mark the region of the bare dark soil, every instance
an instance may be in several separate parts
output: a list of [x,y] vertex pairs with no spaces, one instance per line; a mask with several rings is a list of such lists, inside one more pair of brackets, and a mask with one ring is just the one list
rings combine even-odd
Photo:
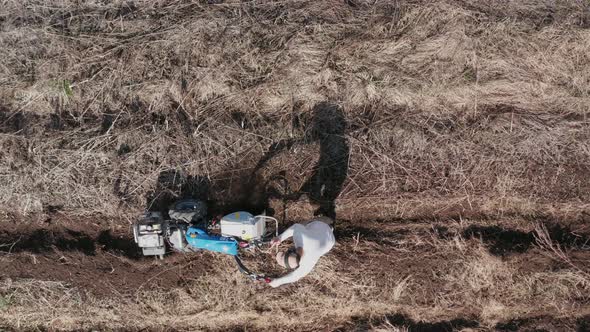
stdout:
[[67,222],[66,225],[5,224],[0,235],[0,243],[4,244],[1,254],[5,257],[0,264],[2,278],[26,278],[64,282],[98,297],[129,295],[141,290],[160,288],[182,287],[187,278],[194,278],[206,272],[211,263],[207,253],[183,256],[179,255],[170,255],[164,260],[142,256],[135,244],[130,230],[120,230],[114,231],[86,223],[78,223]]
[[[79,219],[75,221],[55,219],[49,222],[3,222],[0,233],[0,255],[5,256],[0,262],[0,278],[26,278],[64,282],[96,297],[128,296],[142,290],[157,288],[165,289],[182,287],[200,276],[211,272],[217,256],[207,252],[183,255],[171,253],[162,260],[142,256],[134,242],[131,229],[93,223]],[[481,240],[491,254],[515,265],[520,272],[527,273],[568,269],[568,265],[544,255],[536,245],[533,232],[507,228],[506,225],[485,223],[466,227],[460,233],[440,224],[433,226],[429,223],[393,223],[386,226],[381,222],[352,222],[342,221],[335,234],[343,246],[337,246],[333,252],[339,263],[336,267],[335,273],[352,276],[364,274],[371,275],[384,282],[390,279],[400,279],[409,274],[422,282],[418,286],[423,297],[415,298],[418,304],[427,305],[436,294],[436,272],[453,258],[420,245],[406,245],[409,240],[417,237],[426,239],[434,233],[439,240],[448,240],[456,233],[468,240]],[[590,233],[585,224],[562,225],[547,223],[550,235],[570,256],[575,264],[584,268],[590,267]],[[351,255],[349,251],[356,238],[376,244],[371,251],[359,251]]]
[[[395,326],[406,326],[410,332],[430,332],[441,331],[448,332],[472,328],[476,329],[481,327],[477,319],[473,317],[460,318],[449,320],[434,322],[428,322],[416,321],[402,314],[391,314],[384,317],[358,317],[336,331],[362,331],[367,330],[385,320]],[[524,319],[515,319],[497,323],[492,330],[505,332],[512,331],[571,331],[584,332],[590,330],[590,316],[585,316],[579,319],[565,318],[560,318],[556,319],[555,317],[541,315]]]

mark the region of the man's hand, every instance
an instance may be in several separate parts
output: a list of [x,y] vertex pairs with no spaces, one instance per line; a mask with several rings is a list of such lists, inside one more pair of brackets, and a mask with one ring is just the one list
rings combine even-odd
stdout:
[[272,279],[268,284],[270,287],[275,288],[279,287],[278,283],[277,285],[274,279]]
[[279,245],[281,242],[280,238],[279,237],[275,237],[271,240],[270,244],[271,242],[271,248],[272,248]]

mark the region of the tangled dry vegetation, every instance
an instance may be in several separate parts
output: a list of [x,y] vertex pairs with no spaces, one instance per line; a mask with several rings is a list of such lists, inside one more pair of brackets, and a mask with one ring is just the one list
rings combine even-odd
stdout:
[[[459,208],[473,214],[501,214],[576,213],[586,207],[590,193],[587,176],[590,153],[587,113],[589,106],[589,17],[587,4],[579,2],[489,2],[475,6],[458,2],[358,2],[354,7],[338,1],[315,3],[301,1],[226,3],[211,4],[179,1],[58,3],[3,1],[2,10],[1,58],[2,162],[2,205],[22,214],[40,212],[48,205],[61,206],[69,213],[119,215],[143,208],[161,170],[176,169],[214,179],[251,166],[278,139],[303,135],[306,114],[317,102],[328,101],[340,104],[347,119],[351,155],[347,181],[339,200],[381,204],[381,216],[411,218]],[[289,171],[312,163],[316,155],[314,145],[302,148],[282,166]]]
[[538,261],[536,256],[506,258],[493,255],[479,239],[461,236],[459,224],[444,237],[422,223],[408,229],[398,226],[386,226],[385,230],[396,234],[411,233],[408,237],[380,237],[360,239],[343,238],[333,255],[326,257],[307,279],[295,288],[269,289],[263,285],[252,283],[236,272],[232,259],[204,253],[196,256],[194,260],[215,260],[213,267],[205,276],[193,277],[187,272],[184,287],[164,289],[143,284],[140,290],[129,296],[98,298],[59,282],[35,280],[4,280],[0,286],[4,301],[0,316],[6,326],[21,329],[41,328],[60,329],[114,329],[245,330],[374,330],[445,331],[468,329],[479,331],[496,329],[509,331],[524,327],[554,330],[583,330],[589,311],[590,280],[579,271],[565,268],[553,271],[545,271],[542,263],[525,262],[532,258]]
[[[203,176],[210,184],[210,200],[230,205],[236,192],[247,191],[242,181],[274,142],[302,139],[270,160],[256,176],[265,180],[281,170],[295,189],[305,181],[318,159],[318,143],[306,140],[314,107],[325,101],[338,106],[345,118],[345,137],[349,151],[347,176],[335,204],[338,218],[349,221],[334,255],[322,262],[320,270],[295,289],[262,291],[233,272],[229,259],[180,289],[145,291],[112,299],[96,298],[59,281],[3,279],[0,289],[0,319],[7,328],[170,328],[339,329],[423,330],[509,328],[526,324],[525,317],[561,322],[570,328],[584,328],[579,317],[589,317],[588,259],[571,258],[570,250],[587,253],[590,180],[590,4],[586,1],[376,1],[372,0],[284,1],[84,1],[0,0],[0,218],[35,223],[51,218],[83,217],[106,227],[124,227],[159,196],[157,184],[163,173],[175,169],[185,180]],[[492,251],[481,228],[492,223],[518,228],[525,241],[509,243],[533,248],[522,257]],[[548,220],[583,234],[565,247],[540,221]],[[287,206],[291,221],[310,214],[300,202]],[[562,265],[550,270],[540,256]],[[397,239],[402,229],[411,233]],[[362,229],[349,226],[362,221]],[[0,258],[10,264],[10,254]]]

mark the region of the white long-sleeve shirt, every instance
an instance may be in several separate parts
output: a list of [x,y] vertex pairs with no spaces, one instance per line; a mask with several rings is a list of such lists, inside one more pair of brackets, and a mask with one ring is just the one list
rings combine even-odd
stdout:
[[329,252],[335,243],[335,238],[331,227],[327,224],[321,221],[315,221],[311,222],[304,226],[300,224],[295,224],[283,232],[279,237],[281,242],[293,236],[293,241],[296,248],[303,248],[303,254],[300,260],[298,268],[282,277],[274,279],[269,283],[273,287],[277,287],[289,283],[295,282],[310,273],[318,261],[320,257]]

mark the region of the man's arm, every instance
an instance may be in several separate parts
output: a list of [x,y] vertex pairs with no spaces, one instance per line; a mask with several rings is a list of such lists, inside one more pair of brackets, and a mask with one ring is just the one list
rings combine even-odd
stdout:
[[305,227],[300,224],[294,224],[286,230],[281,234],[278,236],[280,242],[282,242],[289,238],[293,236],[295,230],[297,230]]
[[284,284],[296,282],[311,272],[318,260],[313,260],[315,261],[304,262],[295,270],[282,277],[273,279],[269,284],[274,288],[280,286]]

